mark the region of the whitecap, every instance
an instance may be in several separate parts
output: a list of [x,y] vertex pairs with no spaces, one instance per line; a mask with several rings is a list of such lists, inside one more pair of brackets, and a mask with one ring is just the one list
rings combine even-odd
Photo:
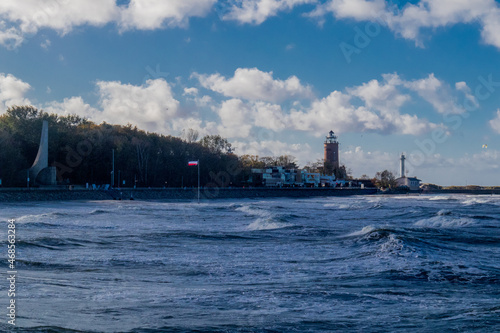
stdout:
[[436,228],[455,228],[466,227],[475,224],[475,222],[473,219],[464,217],[458,218],[452,217],[448,215],[439,215],[434,217],[417,221],[414,225],[419,227]]
[[439,196],[433,196],[429,197],[428,201],[429,200],[431,201],[446,200],[454,200],[454,198],[450,196],[441,196],[437,195]]
[[289,227],[291,226],[291,224],[281,223],[270,221],[263,219],[259,218],[246,227],[247,230],[253,231],[264,230],[268,230],[279,229]]
[[353,232],[347,235],[348,236],[361,236],[369,234],[377,229],[374,228],[376,227],[370,226],[366,226],[361,229],[361,230]]
[[259,209],[254,209],[249,206],[243,206],[236,209],[238,211],[240,211],[248,215],[255,216],[259,217],[256,220],[246,227],[246,230],[254,231],[259,230],[268,230],[279,229],[288,227],[292,226],[291,224],[279,222],[275,222],[275,214],[267,210]]

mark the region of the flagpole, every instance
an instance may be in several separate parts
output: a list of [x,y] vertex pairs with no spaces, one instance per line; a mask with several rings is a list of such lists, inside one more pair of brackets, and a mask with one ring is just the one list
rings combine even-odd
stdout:
[[200,166],[199,159],[197,164],[198,168],[198,203],[200,203]]

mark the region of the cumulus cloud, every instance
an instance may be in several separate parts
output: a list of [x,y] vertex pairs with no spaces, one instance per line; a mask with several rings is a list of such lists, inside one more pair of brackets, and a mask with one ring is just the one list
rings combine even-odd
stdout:
[[333,91],[326,97],[319,99],[310,99],[310,106],[303,106],[295,100],[291,109],[287,110],[278,102],[311,90],[298,83],[294,85],[297,89],[287,89],[286,81],[274,80],[270,74],[254,69],[248,70],[238,69],[233,78],[227,79],[217,74],[208,76],[195,74],[202,86],[232,98],[222,102],[220,107],[213,105],[213,109],[220,117],[222,121],[221,131],[230,137],[245,137],[253,126],[278,131],[289,129],[312,132],[318,135],[331,129],[337,132],[371,132],[383,134],[395,134],[420,135],[445,125],[433,123],[414,114],[403,114],[400,109],[417,95],[422,99],[430,103],[438,113],[463,113],[466,109],[457,102],[462,97],[472,100],[473,105],[477,107],[477,102],[465,82],[457,82],[454,88],[431,74],[426,78],[410,81],[404,80],[397,74],[383,74],[381,80],[371,80],[358,86],[349,87],[342,91]]
[[[214,109],[219,116],[222,122],[218,130],[227,137],[243,138],[248,136],[253,127],[258,127],[271,130],[276,132],[285,129],[289,123],[288,115],[284,113],[280,105],[262,102],[245,102],[239,99],[231,99],[223,102],[219,108],[214,107]],[[289,126],[288,129],[294,129]]]
[[6,74],[0,73],[0,112],[4,112],[8,107],[15,105],[27,105],[32,103],[24,95],[32,88],[29,84],[21,80],[10,74]]
[[422,30],[427,29],[435,29],[462,23],[472,24],[476,22],[480,24],[482,37],[486,43],[500,48],[500,6],[495,0],[480,0],[474,1],[458,0],[423,0],[413,3],[407,2],[402,9],[388,1],[380,0],[330,0],[318,6],[309,16],[315,17],[321,21],[327,13],[332,13],[337,19],[354,19],[360,21],[376,21],[386,26],[397,34],[406,39],[414,40],[418,46],[422,46]]
[[18,47],[28,35],[35,34],[42,29],[52,29],[63,35],[68,33],[76,27],[87,25],[100,27],[110,23],[115,23],[122,31],[131,29],[150,30],[172,27],[186,26],[190,17],[203,16],[209,13],[216,0],[171,0],[167,1],[157,0],[132,0],[126,5],[118,6],[115,0],[25,0],[21,1],[15,0],[1,0],[0,5],[0,44],[12,48]]
[[[9,38],[16,40],[16,47],[20,44],[26,34],[33,34],[43,28],[52,29],[62,34],[66,34],[76,26],[86,25],[99,26],[104,25],[118,17],[118,10],[114,0],[74,0],[70,1],[58,0],[27,0],[23,1],[9,0],[0,1],[0,17],[4,18],[4,23],[0,25],[0,36],[8,34]],[[6,29],[6,22],[10,23],[10,27]]]
[[221,106],[217,111],[221,121],[221,125],[218,126],[219,132],[224,136],[231,138],[235,138],[240,137],[244,138],[248,136],[252,128],[252,124],[249,121],[252,116],[252,112],[250,107],[242,101],[238,99],[231,99],[223,102]]
[[157,79],[155,80],[148,80],[144,85],[136,86],[129,84],[123,84],[118,81],[98,81],[96,84],[99,96],[99,108],[93,107],[88,104],[79,96],[64,99],[63,102],[51,102],[46,104],[45,111],[52,112],[63,115],[74,114],[87,118],[98,123],[105,121],[112,124],[119,124],[124,125],[131,123],[144,130],[165,133],[169,133],[172,129],[172,120],[177,114],[179,103],[173,96],[170,85],[163,79]]
[[205,75],[194,73],[193,76],[197,78],[202,86],[213,91],[223,94],[225,96],[235,98],[241,98],[254,101],[281,102],[288,99],[295,98],[311,98],[313,95],[310,87],[302,85],[299,79],[295,76],[291,76],[285,80],[273,79],[273,72],[263,72],[256,68],[238,68],[235,72],[233,77],[228,79],[219,74]]
[[239,155],[246,155],[244,154],[263,156],[272,156],[291,155],[297,158],[298,162],[302,166],[306,165],[308,161],[314,161],[322,156],[316,153],[309,144],[299,143],[290,143],[277,140],[252,140],[250,141],[234,141],[233,145]]
[[147,80],[145,85],[137,86],[122,83],[117,81],[109,82],[101,81],[97,82],[100,96],[100,104],[102,108],[101,119],[109,122],[113,122],[121,124],[132,123],[138,124],[143,128],[163,132],[168,131],[168,120],[176,114],[179,103],[173,96],[170,85],[163,79],[157,79],[155,80]]
[[348,166],[352,171],[353,176],[360,177],[363,175],[367,175],[372,178],[376,173],[387,169],[399,177],[397,173],[399,156],[397,154],[379,151],[365,151],[362,147],[358,146],[359,147],[349,147],[345,150],[340,150],[340,157],[341,163]]
[[[421,97],[432,105],[439,113],[448,114],[460,114],[466,111],[464,107],[459,104],[456,98],[453,94],[451,87],[442,81],[436,78],[433,73],[426,78],[409,82],[405,82],[404,85],[410,89],[418,93]],[[470,90],[464,82],[460,82],[456,84],[456,90],[465,93],[467,98],[471,98],[475,102],[474,96],[470,95]]]
[[82,117],[91,119],[99,117],[99,111],[83,101],[82,97],[78,96],[79,97],[64,98],[63,102],[59,102],[53,101],[48,103],[44,108],[46,112],[50,113],[54,113],[65,116],[66,115],[78,115]]
[[489,123],[493,130],[499,134],[500,134],[500,109],[498,109],[496,113],[496,117],[493,119],[489,121]]
[[187,25],[189,17],[203,17],[208,13],[217,0],[171,0],[167,1],[161,0],[131,0],[128,6],[122,9],[121,13],[120,22],[122,29],[129,29],[152,30],[164,27],[174,27]]
[[281,11],[290,10],[299,5],[317,3],[317,0],[243,0],[239,0],[227,8],[224,9],[228,12],[223,15],[223,19],[228,20],[235,20],[243,24],[255,24],[257,25],[262,23],[270,17],[275,16]]
[[[388,74],[383,76],[383,82],[372,80],[359,86],[346,89],[346,93],[337,91],[332,92],[328,97],[313,102],[310,110],[292,111],[291,116],[292,121],[298,129],[323,132],[333,129],[337,132],[375,132],[385,134],[396,133],[416,135],[422,134],[438,126],[424,119],[420,119],[416,115],[400,114],[400,108],[412,98],[408,95],[400,92],[399,86],[404,85],[405,81],[401,80],[397,74]],[[358,98],[363,101],[364,105],[358,106],[354,103],[353,98]]]

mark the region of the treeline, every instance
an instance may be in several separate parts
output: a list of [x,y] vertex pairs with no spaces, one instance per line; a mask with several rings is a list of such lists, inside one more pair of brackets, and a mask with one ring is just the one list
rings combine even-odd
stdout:
[[238,171],[239,161],[236,155],[229,153],[231,145],[224,139],[219,136],[208,136],[197,142],[191,142],[175,137],[145,132],[132,125],[122,126],[103,123],[99,125],[74,115],[62,116],[47,113],[30,106],[16,106],[8,109],[6,113],[0,116],[0,178],[5,186],[17,186],[26,184],[26,170],[30,168],[36,156],[39,146],[42,124],[45,119],[49,122],[49,165],[57,168],[58,184],[111,184],[112,152],[114,148],[115,182],[130,187],[135,183],[138,187],[189,186],[197,186],[197,167],[187,167],[188,160],[200,160],[200,171],[202,184],[213,182],[218,177],[217,181],[225,183],[240,183],[244,174]]
[[218,135],[206,136],[198,140],[198,132],[191,130],[186,131],[182,138],[146,132],[131,125],[123,126],[104,123],[97,124],[75,115],[62,116],[41,111],[31,106],[15,106],[8,109],[0,118],[0,178],[3,186],[25,186],[27,170],[31,167],[38,151],[43,120],[49,121],[49,165],[57,168],[58,184],[111,184],[113,149],[115,169],[114,184],[129,187],[164,187],[198,186],[198,167],[188,167],[188,161],[200,160],[200,181],[202,185],[223,186],[243,186],[253,168],[269,167],[275,165],[283,165],[290,168],[298,168],[296,160],[293,156],[265,157],[246,155],[239,157],[234,154],[230,142]]

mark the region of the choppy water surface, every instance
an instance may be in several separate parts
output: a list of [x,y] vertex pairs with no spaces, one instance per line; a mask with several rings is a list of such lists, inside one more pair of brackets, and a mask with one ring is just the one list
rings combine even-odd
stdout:
[[[468,331],[487,332],[500,331],[500,196],[463,196],[417,196],[245,200],[221,200],[198,204],[130,201],[38,203],[28,208],[26,204],[0,204],[0,219],[15,218],[17,222],[18,272],[17,312],[19,332],[69,332],[73,330],[97,332],[168,332],[211,331],[236,332],[399,331]],[[3,281],[0,307],[6,310],[7,298]],[[1,280],[6,281],[7,260],[1,262]],[[0,233],[6,257],[6,223]],[[0,329],[5,332],[9,328],[3,318]]]

